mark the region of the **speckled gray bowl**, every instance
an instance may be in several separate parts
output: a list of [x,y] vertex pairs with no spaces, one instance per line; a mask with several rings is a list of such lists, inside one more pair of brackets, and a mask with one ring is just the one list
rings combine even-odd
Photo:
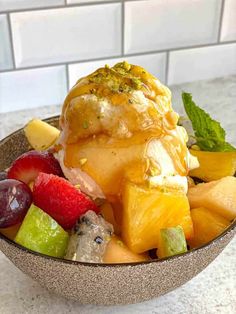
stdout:
[[[235,222],[221,235],[207,245],[184,254],[161,260],[131,264],[123,264],[111,265],[74,262],[53,258],[33,252],[18,245],[0,234],[0,248],[5,255],[20,269],[38,282],[47,289],[63,296],[80,302],[86,304],[100,304],[105,305],[126,304],[140,302],[160,296],[176,288],[185,283],[204,269],[220,253],[233,237],[236,231]],[[6,138],[0,142],[0,170],[6,169],[16,157],[29,149],[27,141],[22,130],[19,130]],[[58,122],[58,117],[54,117],[45,121],[57,126]]]

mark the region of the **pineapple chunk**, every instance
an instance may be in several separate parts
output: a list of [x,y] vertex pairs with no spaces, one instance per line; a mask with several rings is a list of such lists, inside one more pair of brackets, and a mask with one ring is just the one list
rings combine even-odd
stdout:
[[184,193],[177,191],[165,191],[163,192],[153,188],[144,187],[138,186],[129,182],[126,182],[122,195],[123,201],[123,213],[122,236],[127,245],[133,252],[140,253],[158,247],[158,240],[161,229],[179,225],[183,227],[186,238],[190,238],[193,234],[193,229],[188,200]]
[[194,229],[194,237],[189,240],[188,243],[189,244],[191,248],[199,247],[199,246],[203,245],[212,240],[219,235],[230,225],[230,221],[219,215],[210,210],[207,209],[203,207],[199,207],[201,208],[195,208],[191,210],[191,215],[193,223]]
[[190,150],[192,155],[197,157],[201,167],[199,167],[190,171],[189,176],[196,177],[208,182],[211,181],[220,179],[227,176],[233,176],[236,172],[236,152],[216,152],[196,151],[198,150]]
[[128,249],[128,247],[123,243],[121,239],[115,236],[113,236],[111,240],[109,242],[106,249],[105,253],[103,257],[103,262],[106,263],[129,263],[146,261],[150,259],[148,255],[146,254],[138,254],[134,253]]
[[236,216],[236,177],[226,177],[219,180],[206,183],[199,184],[194,187],[190,188],[188,192],[188,197],[191,208],[203,207],[209,209],[222,216],[228,220],[233,220]]
[[26,125],[24,129],[25,135],[29,142],[32,147],[36,150],[45,150],[52,146],[58,138],[60,134],[60,131],[56,128],[52,126],[45,122],[38,119],[33,119]]

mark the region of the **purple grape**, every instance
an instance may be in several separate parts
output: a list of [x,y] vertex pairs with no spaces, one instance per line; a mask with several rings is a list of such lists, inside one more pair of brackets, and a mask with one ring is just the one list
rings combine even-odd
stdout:
[[7,179],[7,173],[3,171],[1,171],[0,174],[0,181]]
[[0,182],[0,228],[5,228],[10,227],[18,223],[22,222],[32,202],[32,194],[30,189],[25,183],[12,179],[7,179]]

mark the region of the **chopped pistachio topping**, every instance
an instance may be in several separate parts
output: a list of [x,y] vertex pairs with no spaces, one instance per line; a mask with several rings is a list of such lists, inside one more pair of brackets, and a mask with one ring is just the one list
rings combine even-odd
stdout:
[[86,129],[89,127],[88,121],[85,120],[83,123],[83,128]]
[[[105,67],[99,69],[89,76],[89,82],[97,84],[104,84],[109,87],[111,91],[118,93],[129,93],[142,87],[142,82],[140,78],[131,73],[132,66],[128,62],[124,61],[116,64],[116,65],[110,68],[107,64]],[[95,92],[92,88],[89,92],[93,94]]]
[[126,71],[126,72],[130,71],[131,67],[131,66],[127,61],[123,61],[123,62],[118,63],[113,67],[116,69],[122,69]]
[[122,247],[124,246],[123,242],[121,240],[117,240],[117,244]]
[[138,78],[133,78],[132,81],[133,87],[136,89],[140,89],[142,85],[142,83],[140,79]]
[[79,161],[81,166],[82,166],[87,162],[87,158],[81,158]]

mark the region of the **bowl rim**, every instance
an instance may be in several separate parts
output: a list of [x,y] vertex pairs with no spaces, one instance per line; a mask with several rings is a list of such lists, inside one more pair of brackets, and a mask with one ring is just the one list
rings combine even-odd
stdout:
[[[0,232],[0,239],[17,248],[18,249],[31,255],[63,263],[70,265],[78,265],[76,266],[82,265],[88,267],[122,267],[129,266],[145,265],[153,263],[162,263],[167,261],[171,261],[182,257],[188,255],[193,254],[197,252],[200,252],[206,248],[209,247],[224,238],[228,234],[236,230],[236,218],[230,225],[225,229],[223,233],[222,233],[212,240],[205,244],[199,247],[190,250],[190,251],[172,256],[160,259],[154,259],[146,261],[129,263],[98,263],[84,262],[69,260],[62,258],[55,257],[34,251],[23,246],[19,244],[8,238]],[[24,129],[21,128],[11,133],[7,136],[0,140],[0,145],[2,144],[14,135],[18,133]],[[59,114],[48,118],[42,120],[48,122],[59,118]]]

